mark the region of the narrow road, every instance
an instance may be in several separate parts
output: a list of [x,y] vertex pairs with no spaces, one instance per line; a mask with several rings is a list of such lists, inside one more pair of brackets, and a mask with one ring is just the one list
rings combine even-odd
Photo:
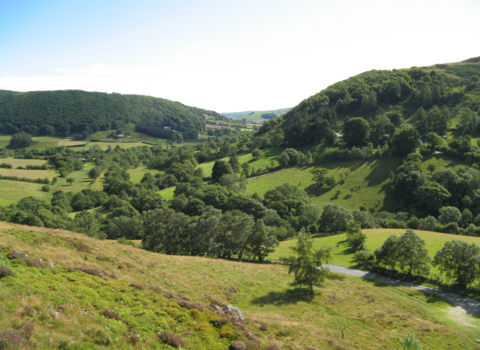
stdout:
[[328,264],[329,269],[333,272],[347,274],[368,279],[376,280],[397,286],[403,286],[412,288],[417,290],[435,294],[440,296],[452,302],[455,306],[459,306],[465,310],[469,314],[475,314],[480,312],[480,301],[458,295],[440,290],[420,285],[396,280],[386,277],[369,272],[363,271],[341,266]]

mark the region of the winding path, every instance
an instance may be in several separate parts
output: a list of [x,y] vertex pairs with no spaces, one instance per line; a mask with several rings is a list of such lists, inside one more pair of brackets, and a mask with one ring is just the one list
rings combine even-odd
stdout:
[[396,280],[369,272],[354,269],[342,266],[328,264],[329,269],[333,272],[347,274],[368,279],[376,280],[397,286],[403,286],[412,288],[417,290],[435,294],[440,296],[452,302],[456,306],[463,308],[468,314],[475,314],[480,312],[480,301],[465,297],[459,295],[428,287],[411,283]]

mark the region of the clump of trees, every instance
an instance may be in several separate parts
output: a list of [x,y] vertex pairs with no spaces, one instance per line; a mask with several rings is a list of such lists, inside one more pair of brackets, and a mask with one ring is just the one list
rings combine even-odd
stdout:
[[384,242],[382,246],[376,249],[374,253],[376,260],[376,264],[386,267],[394,271],[397,269],[406,273],[410,276],[414,274],[422,276],[428,276],[431,264],[436,267],[444,274],[446,279],[454,282],[460,287],[464,289],[476,281],[480,278],[480,247],[458,240],[447,241],[442,249],[436,252],[433,262],[429,255],[424,242],[413,230],[407,229],[406,233],[399,237],[392,235]]

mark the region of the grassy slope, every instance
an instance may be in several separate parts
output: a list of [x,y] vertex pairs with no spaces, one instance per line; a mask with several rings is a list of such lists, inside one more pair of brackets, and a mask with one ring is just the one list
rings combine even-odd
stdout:
[[141,179],[143,178],[144,174],[149,172],[150,173],[154,176],[159,173],[163,173],[165,172],[161,171],[149,169],[144,166],[138,166],[137,168],[129,169],[128,172],[130,175],[130,181],[134,183],[140,183]]
[[[316,165],[305,165],[283,170],[254,179],[249,181],[247,192],[251,194],[256,193],[262,195],[269,190],[284,183],[290,183],[306,190],[311,196],[312,203],[322,205],[329,203],[335,203],[350,209],[358,209],[359,205],[373,206],[380,210],[393,211],[396,204],[390,192],[390,186],[389,173],[396,170],[402,163],[402,159],[397,157],[342,161],[323,163]],[[317,167],[329,169],[329,176],[334,176],[338,184],[329,190],[323,189],[316,190],[308,187],[313,184],[311,172],[309,171]],[[437,170],[444,168],[458,169],[462,165],[468,165],[468,163],[445,155],[438,154],[424,157],[421,167],[426,171],[428,164],[432,163],[436,165]],[[343,178],[344,184],[338,183]]]
[[[254,167],[257,169],[261,168],[264,169],[271,166],[271,163],[273,160],[276,167],[278,164],[276,160],[286,147],[279,147],[277,148],[273,148],[262,150],[262,156],[257,159],[254,159],[251,153],[240,155],[238,156],[240,165],[248,161],[250,168]],[[197,167],[203,169],[205,178],[211,176],[213,168],[215,161],[203,163]],[[221,159],[228,162],[229,156]]]
[[[173,299],[168,300],[149,289],[141,290],[127,286],[132,282],[142,285],[151,284],[186,295],[197,302],[208,303],[205,294],[217,300],[218,305],[230,303],[239,307],[247,317],[247,329],[265,345],[275,344],[285,349],[303,349],[308,346],[324,349],[390,349],[399,347],[397,339],[413,331],[427,349],[476,349],[477,328],[455,324],[446,314],[447,303],[429,295],[403,287],[394,287],[349,276],[327,279],[325,288],[317,289],[313,300],[301,289],[293,289],[289,284],[292,280],[284,266],[246,264],[195,257],[168,256],[147,252],[110,241],[98,241],[81,235],[63,231],[0,223],[0,244],[25,252],[31,257],[52,261],[60,269],[46,270],[13,265],[19,279],[0,279],[2,298],[0,305],[0,329],[16,329],[24,336],[26,323],[34,324],[34,331],[25,347],[54,348],[62,340],[72,343],[110,342],[113,348],[129,348],[124,342],[130,332],[137,332],[144,348],[166,348],[154,333],[167,329],[183,336],[186,340],[185,349],[201,349],[207,344],[215,348],[225,348],[226,338],[221,339],[205,318],[212,317],[208,311],[198,313],[177,308]],[[108,275],[114,274],[118,278],[105,281],[79,271],[68,273],[65,267],[89,266],[102,269]],[[331,321],[339,315],[352,322],[343,341]],[[100,316],[103,308],[115,310],[123,316],[122,323]],[[78,252],[69,242],[74,240],[82,242],[95,249],[88,252]],[[28,305],[35,310],[22,316]],[[108,257],[112,261],[100,261],[95,257]],[[479,325],[478,320],[468,319],[474,325]],[[194,335],[184,335],[188,331]]]

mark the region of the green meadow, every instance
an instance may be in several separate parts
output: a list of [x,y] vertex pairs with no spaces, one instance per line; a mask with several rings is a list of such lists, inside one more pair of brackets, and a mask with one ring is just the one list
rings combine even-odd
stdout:
[[[352,260],[354,254],[346,243],[346,234],[338,234],[326,237],[314,236],[314,247],[318,248],[322,246],[332,247],[332,258],[329,263],[353,268],[355,264]],[[447,241],[456,240],[461,240],[470,244],[474,243],[480,247],[480,237],[466,236],[441,233],[428,231],[414,230],[425,242],[430,256],[433,258],[436,252],[442,248]],[[368,249],[373,253],[376,248],[380,247],[389,236],[394,235],[400,236],[406,232],[406,229],[364,229],[363,232],[367,237],[366,244]],[[274,252],[267,257],[271,260],[280,260],[281,257],[285,257],[291,255],[291,247],[296,246],[297,241],[294,239],[281,242]],[[434,267],[432,272],[438,272]]]

